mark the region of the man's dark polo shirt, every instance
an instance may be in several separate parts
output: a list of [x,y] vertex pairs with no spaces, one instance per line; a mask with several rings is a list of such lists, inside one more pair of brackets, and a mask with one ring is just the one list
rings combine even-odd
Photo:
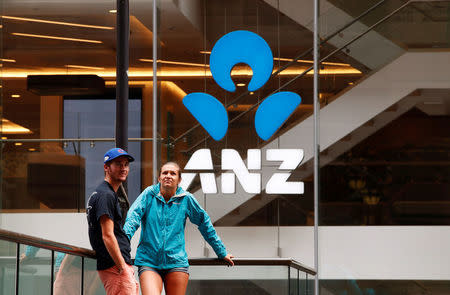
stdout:
[[114,223],[114,234],[118,242],[119,248],[126,263],[131,264],[130,250],[131,252],[130,241],[123,230],[122,223],[122,211],[118,201],[118,197],[108,182],[104,181],[96,189],[94,193],[90,196],[86,210],[89,228],[89,237],[92,248],[95,250],[97,258],[97,270],[103,270],[111,267],[115,265],[115,263],[108,252],[102,238],[102,231],[100,223],[100,216],[107,215]]

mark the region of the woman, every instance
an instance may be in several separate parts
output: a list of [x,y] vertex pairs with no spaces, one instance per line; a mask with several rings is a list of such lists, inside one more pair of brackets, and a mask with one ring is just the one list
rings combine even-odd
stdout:
[[189,266],[185,246],[184,230],[187,216],[196,225],[207,242],[211,245],[218,257],[223,259],[230,265],[234,265],[231,254],[227,254],[225,247],[217,235],[208,215],[201,207],[193,196],[178,186],[181,180],[181,173],[179,165],[173,162],[168,162],[161,167],[158,184],[146,188],[132,205],[128,213],[124,229],[130,240],[141,224],[142,226],[140,241],[137,251],[135,261],[138,270],[142,294],[147,295],[161,294],[163,285],[167,295],[185,294],[189,275],[188,270]]

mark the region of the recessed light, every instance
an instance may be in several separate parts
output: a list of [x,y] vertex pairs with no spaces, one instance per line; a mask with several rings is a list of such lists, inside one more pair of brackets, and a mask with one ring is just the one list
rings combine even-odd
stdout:
[[1,16],[1,18],[15,20],[33,22],[43,23],[61,25],[72,26],[77,27],[92,28],[96,29],[113,30],[114,28],[115,27],[99,26],[91,25],[75,23],[63,22],[47,20],[40,19],[28,18],[9,16]]
[[22,96],[19,94],[13,94],[12,93],[11,98],[19,98]]
[[14,145],[17,146],[21,146],[24,144],[20,142],[15,142]]
[[36,148],[29,148],[28,151],[32,152],[36,151]]
[[42,35],[33,34],[19,33],[10,33],[13,35],[25,37],[41,38],[48,39],[60,40],[69,41],[81,42],[90,43],[103,43],[102,41],[94,40],[82,39],[74,38],[62,37],[58,36]]
[[[183,62],[173,61],[157,60],[157,63],[163,64],[180,65],[190,66],[201,67],[209,67],[209,65],[205,64],[195,63]],[[153,60],[151,59],[146,59],[142,58],[138,60],[142,62],[153,62]]]
[[252,95],[255,93],[253,92],[248,93],[251,95]]
[[103,70],[106,68],[102,67],[96,67],[90,66],[74,65],[65,65],[65,67],[70,68],[88,69],[97,70]]
[[237,86],[240,87],[246,86],[246,84],[244,83],[238,83]]
[[116,9],[113,9],[109,10],[109,13],[117,13],[117,10]]

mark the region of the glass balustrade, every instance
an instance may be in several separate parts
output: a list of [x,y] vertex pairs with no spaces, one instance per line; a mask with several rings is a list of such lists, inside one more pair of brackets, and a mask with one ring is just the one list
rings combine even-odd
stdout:
[[236,259],[234,267],[228,267],[218,260],[204,259],[190,259],[190,277],[187,294],[287,294],[291,295],[298,294],[311,294],[311,282],[313,285],[314,275],[314,271],[303,266],[293,260],[287,259]]
[[[96,271],[96,262],[93,251],[6,231],[0,229],[0,270],[1,294],[7,295],[12,294],[52,294],[56,295],[70,294],[103,295],[105,291]],[[227,267],[222,260],[216,259],[190,259],[190,280],[186,294],[235,294],[268,294],[307,295],[312,294],[315,271],[291,259],[254,259],[236,258],[234,267]]]

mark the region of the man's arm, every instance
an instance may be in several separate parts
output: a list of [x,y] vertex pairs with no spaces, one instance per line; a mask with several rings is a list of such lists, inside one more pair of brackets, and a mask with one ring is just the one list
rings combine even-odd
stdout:
[[109,254],[115,263],[121,273],[126,268],[126,264],[124,259],[122,255],[116,238],[114,234],[114,222],[106,215],[102,215],[100,218],[100,223],[102,231],[102,238],[107,249]]

